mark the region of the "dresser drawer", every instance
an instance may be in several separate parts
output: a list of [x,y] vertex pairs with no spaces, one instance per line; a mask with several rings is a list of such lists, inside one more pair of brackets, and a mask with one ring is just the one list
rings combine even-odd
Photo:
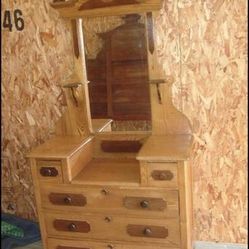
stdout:
[[90,215],[47,213],[46,211],[45,218],[46,227],[49,238],[50,237],[82,239],[96,239],[125,241],[136,242],[141,242],[162,243],[169,246],[179,246],[180,237],[179,228],[179,219],[169,219],[161,220],[163,219],[136,218],[132,218],[124,216],[100,215]]
[[[139,245],[138,243],[128,243],[130,242],[124,243],[119,243],[111,241],[107,242],[95,242],[83,241],[77,240],[79,241],[70,240],[50,239],[49,237],[48,242],[48,249],[165,249],[165,246],[155,245],[150,243],[147,245],[148,244],[143,244]],[[170,249],[179,249],[179,247],[170,247]]]
[[68,184],[58,185],[47,184],[41,187],[42,206],[48,209],[65,211],[66,212],[76,211],[83,212],[107,212],[110,214],[124,214],[138,216],[145,216],[170,218],[179,216],[178,197],[178,190],[173,190],[165,191],[165,189],[151,189],[115,188],[84,187],[80,186],[73,186]]
[[178,188],[178,184],[177,167],[178,164],[173,162],[171,163],[168,162],[166,163],[149,162],[146,164],[147,170],[148,182],[148,186],[162,187],[173,188],[177,189]]
[[43,181],[57,183],[63,183],[61,166],[61,161],[57,160],[37,160],[36,162],[38,173],[38,179]]

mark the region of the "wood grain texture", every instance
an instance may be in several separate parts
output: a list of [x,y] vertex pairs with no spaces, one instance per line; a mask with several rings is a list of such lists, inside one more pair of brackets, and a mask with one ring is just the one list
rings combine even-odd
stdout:
[[139,12],[139,13],[148,11],[159,10],[161,6],[162,0],[123,0],[121,4],[120,1],[115,0],[106,2],[99,0],[94,0],[90,1],[86,0],[77,1],[73,6],[63,6],[66,4],[62,2],[63,7],[59,9],[59,3],[56,7],[59,12],[61,16],[71,18],[79,18],[91,16],[91,17],[102,16],[111,16],[120,15],[131,14]]
[[[89,241],[83,240],[85,241],[80,241],[81,246],[79,246],[79,241],[72,240],[54,239],[48,238],[49,245],[48,249],[58,249],[57,246],[59,245],[71,248],[79,249],[83,249],[82,246],[86,247],[86,249],[88,248],[101,249],[105,248],[110,249],[125,249],[129,248],[136,249],[151,249],[151,245],[147,245],[142,243],[125,243],[110,241],[103,242],[93,241]],[[165,249],[165,246],[162,246],[153,244],[153,249]],[[179,247],[172,247],[169,249],[179,249]]]
[[123,159],[121,160],[112,158],[108,159],[104,159],[98,158],[99,159],[94,159],[88,163],[85,167],[72,181],[73,184],[77,184],[100,185],[104,185],[107,181],[109,185],[135,186],[138,186],[140,181],[139,170],[139,162],[134,159]]
[[164,228],[166,227],[158,226],[153,226],[135,225],[130,225],[130,223],[127,227],[127,232],[130,236],[139,237],[156,238],[166,238],[168,235],[168,229]]
[[47,246],[47,234],[45,222],[43,213],[42,212],[42,208],[41,204],[42,202],[40,192],[40,184],[38,180],[39,179],[38,177],[39,173],[36,167],[36,160],[34,159],[29,159],[30,167],[31,167],[31,171],[33,182],[35,189],[34,188],[35,194],[35,199],[37,207],[36,207],[39,224],[39,226],[41,233],[41,238],[43,245]]
[[[155,238],[151,237],[140,237],[130,236],[127,232],[127,224],[134,225],[141,225],[145,227],[158,227],[162,226],[162,220],[158,219],[131,217],[119,216],[115,215],[111,215],[111,221],[106,221],[107,215],[103,214],[96,214],[92,215],[88,214],[71,214],[50,212],[46,212],[45,216],[46,222],[46,226],[49,237],[55,237],[62,239],[77,239],[81,240],[85,239],[102,240],[109,241],[107,240],[124,241],[143,243],[151,243],[161,245],[165,245],[165,247],[179,247],[180,240],[179,225],[179,219],[168,219],[164,220],[164,225],[165,229],[168,229],[168,236],[166,237]],[[66,231],[58,231],[52,226],[53,222],[57,219],[63,219],[68,220],[68,222],[77,220],[78,222],[85,221],[90,225],[91,229],[89,233],[81,233]]]
[[73,41],[74,50],[74,54],[76,58],[79,58],[80,53],[79,48],[78,42],[77,29],[77,25],[76,20],[71,20],[72,31]]
[[89,1],[89,0],[88,1],[82,4],[79,9],[80,11],[83,10],[87,10],[91,9],[102,8],[118,6],[134,4],[135,4],[139,3],[135,0],[123,0],[122,2],[115,0],[107,2],[105,2],[98,0],[93,0]]
[[136,158],[139,160],[164,161],[188,160],[190,156],[192,141],[193,143],[193,137],[190,135],[166,135],[168,136],[151,135],[146,141],[144,145],[140,151],[139,152]]
[[[160,187],[164,187],[168,189],[179,189],[178,182],[177,162],[163,162],[155,161],[157,162],[143,161],[144,160],[140,161],[140,166],[141,182],[142,186]],[[166,170],[166,175],[169,171],[172,178],[171,180],[162,180],[155,179],[155,171],[157,176],[163,173],[165,173]]]
[[91,135],[89,138],[85,138],[80,136],[57,136],[55,137],[50,139],[46,141],[46,142],[32,150],[28,155],[27,153],[27,157],[32,158],[43,158],[47,159],[51,158],[56,159],[68,158],[74,154],[90,141],[94,138]]
[[[178,190],[166,190],[162,188],[158,188],[155,192],[153,187],[149,187],[139,189],[136,187],[104,186],[88,186],[84,183],[75,185],[69,184],[62,186],[47,183],[44,187],[43,185],[41,189],[42,208],[51,210],[67,212],[100,213],[106,214],[108,213],[122,215],[127,215],[135,217],[147,217],[148,215],[152,218],[179,218]],[[65,196],[70,196],[73,194],[82,195],[86,198],[87,204],[83,206],[63,205],[58,205],[50,201],[50,193],[59,193]],[[149,202],[150,208],[141,208],[139,200],[145,200]],[[130,203],[126,207],[125,201],[130,198],[134,198],[138,201]]]
[[85,248],[81,247],[77,247],[67,246],[57,246],[56,249],[91,249],[89,248],[83,247]]
[[194,136],[193,153],[190,159],[190,163],[193,167],[193,176],[194,240],[199,240],[236,243],[246,243],[248,231],[247,220],[247,175],[246,171],[247,157],[247,146],[246,142],[248,134],[246,117],[247,105],[246,67],[248,63],[246,58],[247,54],[247,30],[246,26],[247,4],[245,0],[233,1],[164,1],[164,5],[155,21],[156,39],[156,49],[165,74],[172,74],[175,80],[173,87],[173,102],[177,108],[185,113],[191,121]]
[[157,198],[139,197],[127,197],[125,198],[124,199],[124,206],[129,209],[149,210],[154,211],[162,211],[165,209],[166,209],[167,204],[164,199]]
[[186,162],[178,162],[178,176],[179,194],[180,216],[181,244],[181,248],[184,249],[192,249],[193,247],[193,213],[192,192],[192,169],[190,165],[185,161]]
[[13,22],[13,32],[9,32],[8,29],[2,29],[2,80],[1,84],[2,94],[2,113],[3,117],[2,122],[3,126],[2,131],[4,135],[2,142],[3,145],[2,150],[3,154],[2,169],[3,176],[4,198],[2,202],[2,210],[26,218],[35,219],[37,215],[34,198],[34,192],[31,177],[31,173],[25,155],[30,149],[40,144],[52,136],[55,128],[55,124],[62,115],[64,111],[62,90],[60,86],[61,81],[71,73],[73,69],[73,48],[69,21],[61,20],[57,12],[50,7],[48,1],[36,1],[30,2],[18,0],[14,2],[7,0],[1,2],[2,11],[10,10],[12,14],[16,8],[22,11],[25,24],[25,29],[21,32],[16,31]]
[[[156,33],[152,26],[151,21],[153,24],[154,17],[158,15],[158,13],[154,13],[146,16],[147,38],[148,61],[149,77],[149,81],[153,84],[150,84],[151,105],[152,121],[152,133],[156,135],[177,134],[192,134],[192,130],[191,125],[188,118],[173,105],[172,98],[171,90],[174,78],[171,74],[167,75],[163,72],[163,68],[160,64],[157,50],[151,49],[151,38],[154,44],[154,37],[156,37]],[[164,80],[164,84],[158,84],[163,82]],[[156,85],[152,83],[157,82]]]
[[56,9],[60,8],[69,7],[74,7],[76,2],[78,1],[76,0],[66,0],[68,1],[62,0],[51,0],[53,1],[49,4],[54,8]]
[[[199,240],[205,240],[246,243],[247,239],[247,191],[246,156],[247,148],[246,141],[247,137],[246,122],[247,104],[246,67],[246,15],[247,5],[245,0],[233,1],[189,1],[165,1],[164,5],[154,23],[157,35],[155,39],[155,49],[158,50],[159,61],[163,68],[165,73],[173,75],[175,82],[173,86],[173,101],[176,107],[184,112],[190,118],[194,133],[194,151],[191,161],[193,165],[194,189],[194,239]],[[36,214],[29,169],[23,155],[27,151],[49,137],[55,122],[60,116],[63,105],[59,105],[56,98],[61,99],[61,90],[55,86],[55,81],[59,84],[65,73],[65,68],[72,70],[73,54],[69,29],[65,21],[60,20],[57,14],[50,9],[46,1],[33,2],[32,6],[27,2],[16,1],[19,7],[26,12],[27,20],[26,25],[28,32],[22,33],[3,31],[3,78],[2,82],[3,96],[3,129],[4,139],[3,178],[6,194],[2,205],[4,210],[26,217],[35,218]],[[15,9],[14,1],[3,0],[2,9]],[[13,204],[14,210],[6,210],[9,204]],[[19,96],[23,96],[18,103],[14,100]],[[27,108],[29,114],[24,114]],[[93,28],[100,28],[97,24]]]
[[[36,164],[34,167],[38,168],[37,169],[38,178],[40,181],[47,182],[62,183],[63,181],[62,170],[61,166],[61,161],[59,160],[53,160],[55,161],[49,160],[36,160]],[[41,173],[42,168],[49,168],[47,169],[53,168],[56,172],[57,174],[53,176],[43,176],[42,171]]]
[[55,219],[53,222],[53,227],[58,231],[66,232],[79,233],[89,233],[91,230],[90,225],[85,221],[71,220],[59,219]]
[[86,197],[80,194],[71,194],[55,193],[51,192],[49,195],[49,199],[52,204],[55,205],[72,206],[85,206],[87,202],[86,202]]
[[[69,182],[76,176],[78,175],[80,171],[82,171],[85,166],[90,162],[93,156],[93,142],[90,138],[86,143],[82,144],[84,145],[79,148],[79,146],[77,150],[70,158],[67,158],[65,164],[66,164],[65,167],[67,170],[67,174]],[[66,178],[64,175],[64,179]]]
[[82,21],[81,19],[72,22],[72,32],[74,43],[74,48],[77,44],[76,52],[74,58],[74,72],[60,84],[64,87],[63,88],[66,100],[66,111],[61,120],[59,120],[58,125],[56,130],[58,135],[68,135],[83,136],[87,137],[92,131],[92,127],[90,109],[89,103],[88,82],[86,73],[85,58],[84,41]]

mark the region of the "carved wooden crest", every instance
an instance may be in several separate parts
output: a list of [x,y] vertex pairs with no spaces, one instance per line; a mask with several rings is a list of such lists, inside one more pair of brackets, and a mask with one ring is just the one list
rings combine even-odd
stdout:
[[62,17],[74,18],[87,17],[85,16],[91,17],[90,16],[94,17],[99,16],[107,16],[122,15],[138,13],[144,13],[153,11],[157,11],[161,8],[162,0],[103,0],[53,0],[51,6],[59,11]]

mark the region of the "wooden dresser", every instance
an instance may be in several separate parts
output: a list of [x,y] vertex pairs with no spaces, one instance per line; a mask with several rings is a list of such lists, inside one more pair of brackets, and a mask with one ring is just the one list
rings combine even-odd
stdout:
[[[106,249],[138,249],[142,248],[155,249],[184,249],[191,248],[191,185],[190,168],[187,163],[192,137],[187,135],[154,136],[144,132],[129,133],[115,132],[110,135],[109,133],[100,133],[85,139],[78,137],[57,137],[48,141],[35,149],[29,154],[31,165],[41,229],[45,248],[52,249]],[[127,138],[131,144],[127,145]],[[116,152],[117,148],[123,152]],[[107,144],[107,137],[110,144]]]
[[[122,1],[112,0],[56,0],[51,4],[63,17],[72,19],[72,30],[75,59],[74,63],[75,71],[71,79],[63,87],[67,102],[67,108],[56,129],[56,136],[31,151],[28,156],[30,161],[35,192],[37,208],[44,249],[192,249],[192,214],[191,167],[188,163],[192,143],[191,126],[186,116],[175,108],[172,102],[171,89],[174,79],[169,75],[164,75],[162,67],[157,61],[158,56],[154,40],[155,34],[153,21],[161,6],[162,0],[126,0]],[[85,61],[82,18],[88,17],[135,14],[136,13],[143,15],[146,40],[148,75],[146,82],[150,97],[150,104],[152,131],[111,131],[110,120],[91,120],[87,77]]]

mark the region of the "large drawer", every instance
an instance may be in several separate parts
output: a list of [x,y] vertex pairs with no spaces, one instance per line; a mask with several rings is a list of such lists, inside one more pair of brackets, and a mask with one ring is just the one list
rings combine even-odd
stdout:
[[[130,242],[124,243],[119,243],[111,241],[105,242],[96,242],[82,241],[78,240],[76,241],[70,240],[50,239],[49,237],[48,242],[48,249],[165,249],[165,246],[155,245],[150,243],[148,244],[128,243]],[[179,247],[170,247],[170,249],[179,249]]]
[[179,219],[169,219],[161,220],[163,219],[137,218],[132,218],[124,216],[116,216],[112,215],[108,216],[100,215],[82,215],[71,213],[73,214],[46,213],[44,215],[48,237],[56,237],[64,239],[88,239],[113,240],[120,241],[160,243],[173,247],[173,246],[178,247],[180,239],[179,224]]
[[48,184],[41,186],[42,207],[53,210],[60,210],[66,213],[74,211],[85,212],[96,212],[112,214],[124,214],[134,216],[155,217],[170,218],[179,216],[178,197],[178,190],[153,189],[147,188],[110,188],[90,187],[74,186],[69,184],[57,185]]

